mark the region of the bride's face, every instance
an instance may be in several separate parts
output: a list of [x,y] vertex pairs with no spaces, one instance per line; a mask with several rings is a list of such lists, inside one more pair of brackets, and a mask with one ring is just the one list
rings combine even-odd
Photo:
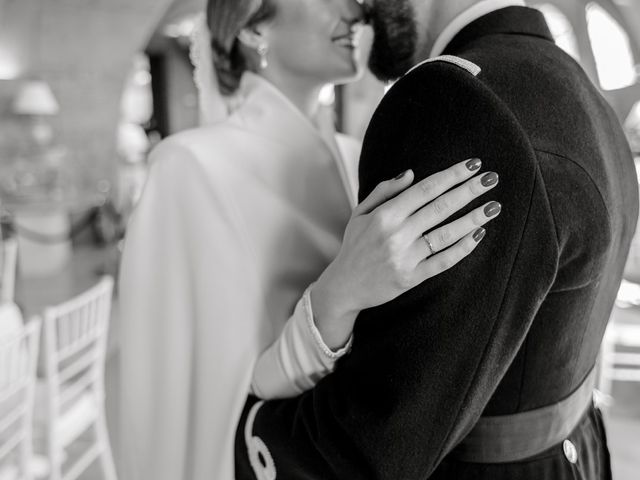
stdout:
[[362,71],[367,62],[361,44],[362,22],[362,12],[357,0],[275,0],[276,14],[268,29],[269,55],[269,64],[295,75],[305,77],[312,81],[324,83],[335,83],[352,79]]

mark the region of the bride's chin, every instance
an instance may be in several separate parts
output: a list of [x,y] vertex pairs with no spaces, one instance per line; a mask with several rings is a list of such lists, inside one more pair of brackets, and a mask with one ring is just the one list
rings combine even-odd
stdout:
[[366,65],[360,59],[360,54],[355,50],[353,55],[345,65],[345,69],[336,76],[336,80],[332,83],[340,84],[341,83],[349,83],[354,82],[362,78],[366,70]]
[[354,65],[352,69],[346,70],[342,73],[333,77],[328,83],[336,84],[336,85],[352,83],[358,81],[364,76],[365,68],[361,67],[358,65]]
[[354,66],[353,72],[352,75],[345,80],[345,83],[350,83],[355,82],[361,79],[364,75],[366,71],[366,67],[358,62]]

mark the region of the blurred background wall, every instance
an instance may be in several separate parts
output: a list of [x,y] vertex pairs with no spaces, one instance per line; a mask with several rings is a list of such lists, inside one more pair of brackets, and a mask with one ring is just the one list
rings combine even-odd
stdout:
[[28,129],[22,128],[23,119],[12,113],[11,104],[22,82],[28,79],[41,79],[49,85],[60,106],[59,113],[49,119],[55,133],[55,142],[66,147],[71,170],[87,188],[108,189],[113,183],[115,163],[116,133],[124,84],[135,53],[144,49],[158,24],[165,15],[172,0],[0,0],[0,163],[12,162],[28,145]]
[[[160,122],[163,135],[192,126],[195,122],[195,93],[190,82],[190,65],[179,65],[187,59],[184,51],[171,42],[172,35],[162,35],[166,27],[179,25],[184,18],[202,9],[203,0],[0,0],[0,166],[15,163],[16,157],[29,155],[31,132],[25,126],[26,119],[12,112],[12,104],[22,84],[31,79],[42,80],[49,86],[59,105],[59,111],[47,119],[53,130],[55,144],[65,147],[65,156],[54,161],[65,162],[64,174],[72,178],[66,183],[68,195],[71,190],[108,192],[116,182],[117,131],[122,115],[122,100],[136,54],[144,51],[152,57],[162,52],[163,59],[150,67],[164,69],[168,82],[164,86],[166,101],[153,103],[165,103],[170,111]],[[383,89],[368,77],[361,82],[347,87],[339,97],[342,129],[360,137]],[[555,8],[572,20],[573,31],[581,56],[581,63],[597,83],[598,79],[596,61],[591,49],[587,22],[584,14],[586,1],[554,0],[530,3]],[[603,0],[599,2],[615,19],[629,27],[628,34],[636,37],[640,21],[640,10],[635,0]],[[604,92],[624,120],[639,93],[635,83],[632,87]],[[638,37],[633,39],[632,45],[637,55]]]

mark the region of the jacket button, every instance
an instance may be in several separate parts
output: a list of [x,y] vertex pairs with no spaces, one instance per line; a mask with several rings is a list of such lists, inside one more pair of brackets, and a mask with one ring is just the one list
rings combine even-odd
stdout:
[[563,443],[563,448],[564,454],[566,458],[569,462],[573,464],[577,463],[578,457],[577,449],[573,443],[569,440],[565,440]]

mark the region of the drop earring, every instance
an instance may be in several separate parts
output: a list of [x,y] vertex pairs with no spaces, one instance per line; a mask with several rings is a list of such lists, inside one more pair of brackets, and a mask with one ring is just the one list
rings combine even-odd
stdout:
[[257,51],[258,54],[260,58],[260,68],[264,70],[265,69],[266,69],[268,65],[268,61],[267,56],[269,48],[267,44],[263,43],[258,46]]

